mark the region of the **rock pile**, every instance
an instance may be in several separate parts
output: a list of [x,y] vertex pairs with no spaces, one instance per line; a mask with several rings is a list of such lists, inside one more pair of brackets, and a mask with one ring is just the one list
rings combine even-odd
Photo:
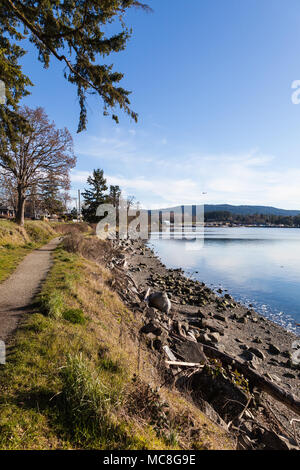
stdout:
[[[215,421],[237,434],[240,448],[267,449],[286,449],[296,447],[299,436],[290,425],[290,421],[297,418],[300,412],[299,403],[290,392],[296,392],[295,385],[299,377],[299,370],[291,363],[291,353],[288,346],[295,338],[276,325],[260,316],[253,310],[239,304],[227,293],[223,296],[223,291],[215,292],[203,283],[185,278],[181,270],[167,270],[147,247],[140,244],[135,245],[130,242],[125,247],[125,253],[130,252],[129,263],[123,271],[127,284],[125,296],[124,286],[118,290],[123,299],[143,322],[140,334],[143,340],[154,353],[164,360],[169,379],[182,391],[187,391],[187,386],[195,403]],[[170,298],[172,305],[171,313],[169,304],[165,307],[152,302],[144,302],[144,292],[150,288],[152,293],[159,292],[162,300],[162,293],[166,293],[165,300]],[[276,393],[287,402],[281,405],[272,399]],[[285,407],[288,402],[289,409]]]

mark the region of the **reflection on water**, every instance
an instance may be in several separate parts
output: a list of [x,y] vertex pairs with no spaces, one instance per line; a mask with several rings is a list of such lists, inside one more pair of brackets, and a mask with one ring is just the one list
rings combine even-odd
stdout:
[[199,237],[193,240],[175,239],[157,239],[157,235],[153,234],[150,241],[150,245],[168,267],[175,268],[182,267],[187,275],[196,279],[200,280],[213,287],[226,289],[238,300],[246,304],[252,304],[260,312],[277,322],[295,331],[295,324],[300,322],[300,229],[272,228],[246,228],[205,228],[204,235],[199,233]]

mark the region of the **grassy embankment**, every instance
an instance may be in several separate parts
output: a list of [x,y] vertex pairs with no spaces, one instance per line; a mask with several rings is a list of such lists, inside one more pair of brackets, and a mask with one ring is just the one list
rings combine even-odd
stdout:
[[[111,274],[100,265],[86,259],[76,253],[70,253],[60,247],[56,250],[53,266],[37,302],[36,312],[29,316],[18,332],[6,365],[0,368],[0,449],[182,449],[231,449],[234,445],[226,433],[213,424],[186,399],[176,391],[162,386],[158,392],[161,382],[152,353],[139,339],[140,322],[124,305],[111,287]],[[103,242],[97,241],[100,250]]]
[[12,221],[2,219],[0,222],[0,282],[6,279],[13,271],[21,260],[31,251],[39,247],[51,239],[56,234],[49,223],[40,221],[26,221],[24,227],[20,227]]

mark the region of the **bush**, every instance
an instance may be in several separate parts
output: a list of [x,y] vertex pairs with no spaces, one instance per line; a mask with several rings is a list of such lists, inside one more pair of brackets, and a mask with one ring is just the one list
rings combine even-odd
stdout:
[[83,246],[85,242],[83,237],[79,233],[73,232],[68,235],[68,236],[64,238],[63,243],[62,245],[64,250],[71,253],[81,253],[82,249]]

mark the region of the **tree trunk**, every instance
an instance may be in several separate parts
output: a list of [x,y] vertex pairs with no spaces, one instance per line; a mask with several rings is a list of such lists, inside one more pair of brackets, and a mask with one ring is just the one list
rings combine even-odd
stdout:
[[22,187],[19,186],[18,189],[18,200],[17,204],[16,221],[18,225],[23,226],[24,226],[24,217],[25,203],[25,199]]

